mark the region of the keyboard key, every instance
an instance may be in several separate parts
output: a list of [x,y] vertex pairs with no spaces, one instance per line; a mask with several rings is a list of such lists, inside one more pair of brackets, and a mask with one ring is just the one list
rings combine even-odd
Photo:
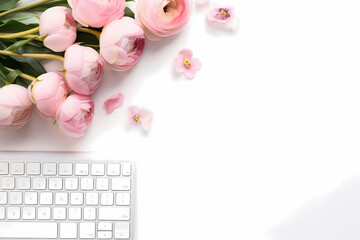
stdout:
[[122,175],[125,176],[131,176],[132,168],[131,163],[124,163],[123,166],[122,171]]
[[105,164],[92,164],[91,167],[91,175],[96,176],[103,176],[105,173]]
[[86,193],[85,196],[85,201],[86,205],[98,205],[99,201],[99,198],[98,193]]
[[[10,220],[16,220],[20,219],[20,207],[8,207],[7,210],[7,218]],[[1,228],[0,228],[2,230],[0,231],[1,233],[3,229]]]
[[80,238],[83,239],[94,239],[95,237],[95,224],[94,222],[91,222],[87,223],[80,223]]
[[73,174],[72,163],[59,163],[59,175],[62,176],[71,176]]
[[82,205],[83,203],[83,193],[71,193],[70,201],[71,205]]
[[93,190],[94,188],[94,183],[93,178],[81,178],[81,182],[80,187],[81,190]]
[[22,217],[24,220],[34,220],[35,218],[36,212],[35,214],[36,210],[35,207],[24,207],[22,208],[23,212]]
[[55,195],[55,204],[60,205],[67,205],[68,203],[68,193],[66,192],[56,192]]
[[99,220],[114,220],[125,221],[130,220],[130,208],[126,207],[100,207],[99,210]]
[[110,222],[99,222],[98,225],[98,230],[101,231],[99,230],[104,231],[111,231],[112,229],[112,223]]
[[112,180],[112,184],[111,188],[112,190],[129,191],[131,189],[131,185],[130,180],[129,178],[113,178]]
[[6,205],[7,203],[7,192],[0,192],[0,205]]
[[96,181],[96,190],[102,191],[110,189],[109,188],[109,179],[107,178],[97,178]]
[[112,232],[110,231],[98,231],[98,239],[111,239],[112,237]]
[[44,239],[53,239],[57,238],[58,233],[57,232],[57,223],[51,222],[52,223],[38,222],[15,222],[0,222],[0,238],[8,238],[17,239],[21,238]]
[[57,168],[56,163],[43,163],[43,175],[47,176],[51,176],[56,175],[57,171]]
[[49,178],[49,190],[61,190],[63,188],[62,183],[62,178]]
[[21,205],[23,201],[22,198],[22,192],[10,192],[9,195],[9,204],[14,205]]
[[114,230],[115,234],[114,234],[116,239],[129,239],[130,237],[130,224],[127,222],[116,222],[115,224],[115,228]]
[[24,173],[25,168],[24,163],[21,163],[17,162],[15,163],[11,163],[10,167],[11,171],[10,171],[12,175],[23,175]]
[[57,207],[53,208],[53,219],[56,220],[65,220],[66,218],[66,208],[64,207]]
[[46,188],[46,178],[41,177],[40,177],[33,178],[33,182],[32,180],[33,184],[32,185],[34,190],[45,190]]
[[7,175],[9,172],[8,163],[6,162],[7,163],[3,162],[0,162],[0,175]]
[[45,205],[52,205],[53,203],[53,199],[52,192],[41,192],[40,195],[40,204]]
[[26,170],[27,175],[40,175],[41,171],[41,167],[40,163],[27,163]]
[[37,192],[25,192],[24,201],[25,205],[36,205],[38,203],[38,199]]
[[107,163],[107,175],[110,176],[120,176],[120,164],[113,163],[109,163],[108,165]]
[[130,193],[116,193],[116,205],[124,206],[128,206],[130,205],[131,199]]
[[6,219],[5,218],[5,207],[0,207],[0,220]]
[[59,230],[60,228],[60,238],[63,239],[72,239],[77,238],[77,223],[60,223]]
[[68,210],[69,221],[70,220],[81,220],[82,213],[82,209],[79,207],[70,207]]
[[13,177],[3,177],[2,180],[2,189],[5,190],[11,190],[15,189],[15,178]]
[[65,178],[65,189],[68,190],[77,190],[78,188],[78,178]]
[[17,189],[20,190],[29,190],[30,188],[30,178],[26,177],[27,178],[20,177],[22,178],[18,178],[17,181]]
[[96,208],[92,207],[85,207],[84,210],[84,220],[95,220],[96,218]]
[[114,197],[113,193],[101,193],[101,205],[108,206],[110,206],[114,204]]
[[89,165],[86,163],[76,163],[75,166],[75,175],[80,176],[87,176],[89,173]]
[[51,216],[51,208],[49,207],[39,207],[38,210],[38,219],[43,220],[50,220]]

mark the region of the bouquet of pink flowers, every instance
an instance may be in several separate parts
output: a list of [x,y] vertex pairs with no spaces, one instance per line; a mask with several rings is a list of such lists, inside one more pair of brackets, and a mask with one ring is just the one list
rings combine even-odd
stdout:
[[[0,129],[18,129],[24,126],[31,117],[33,106],[37,109],[41,116],[56,123],[63,132],[72,137],[82,137],[92,121],[94,110],[94,103],[90,98],[102,81],[104,68],[117,71],[124,71],[134,67],[141,57],[145,46],[145,39],[154,41],[177,34],[187,23],[190,16],[191,0],[138,0],[134,11],[127,7],[128,0],[113,0],[109,1],[95,0],[45,0],[35,1],[27,5],[17,6],[18,0],[0,2]],[[62,61],[64,70],[60,72],[46,72],[40,59],[53,59]],[[134,113],[134,121],[142,120],[140,116]],[[27,21],[35,16],[39,21]]]

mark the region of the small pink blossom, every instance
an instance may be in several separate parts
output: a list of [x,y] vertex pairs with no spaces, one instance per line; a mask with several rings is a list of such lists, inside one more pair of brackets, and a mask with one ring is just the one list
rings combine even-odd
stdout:
[[182,49],[177,56],[174,61],[174,67],[176,71],[180,73],[184,73],[187,78],[191,79],[195,77],[196,71],[200,69],[202,65],[200,60],[196,58],[193,58],[193,52],[189,49]]
[[124,95],[122,93],[118,93],[113,95],[106,100],[104,102],[105,107],[108,114],[110,114],[116,109],[120,107],[124,104]]
[[209,4],[211,2],[208,0],[196,0],[195,3],[197,7],[202,7]]
[[128,108],[129,124],[131,125],[135,124],[136,125],[140,125],[144,130],[148,131],[150,130],[153,118],[153,113],[150,111],[144,108],[140,108],[136,106],[133,105]]
[[227,29],[232,30],[236,29],[238,24],[237,21],[236,17],[234,13],[234,9],[231,7],[213,7],[209,12],[207,16],[208,21],[211,23],[215,24],[219,24],[226,28]]

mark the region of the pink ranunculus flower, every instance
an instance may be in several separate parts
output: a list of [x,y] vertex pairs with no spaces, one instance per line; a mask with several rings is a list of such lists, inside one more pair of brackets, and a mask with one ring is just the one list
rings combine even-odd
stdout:
[[144,30],[146,38],[150,40],[156,41],[161,39],[165,37],[171,36],[176,34],[182,30],[189,20],[191,11],[191,7],[192,1],[190,0],[137,0],[137,7],[135,16],[137,21]]
[[132,125],[138,125],[142,127],[145,131],[149,131],[150,130],[153,119],[153,113],[150,111],[144,108],[140,108],[134,105],[128,108],[128,116],[129,124]]
[[126,6],[125,0],[67,0],[72,9],[72,13],[76,21],[87,27],[89,26],[93,27],[98,28],[102,27],[114,20],[122,18],[124,15],[124,10]]
[[32,112],[32,103],[28,95],[27,89],[19,85],[12,84],[4,86],[0,90],[0,129],[5,130],[9,128],[18,129],[22,128],[29,120],[31,116]]
[[71,137],[77,138],[82,137],[90,125],[92,121],[94,113],[94,103],[88,96],[77,94],[72,94],[67,97],[65,101],[59,106],[56,116],[56,120],[59,127],[65,134]]
[[60,105],[66,98],[67,94],[67,90],[64,79],[63,74],[54,72],[49,72],[39,76],[35,82],[34,80],[28,88],[30,98],[37,108],[38,110],[44,118],[50,120],[55,118],[57,110]]
[[127,17],[125,17],[119,20],[116,20],[105,26],[100,37],[100,54],[102,58],[105,62],[108,67],[114,70],[120,71],[129,69],[134,66],[135,63],[137,63],[142,55],[145,44],[145,38],[143,30],[136,24],[134,19]]
[[69,87],[74,91],[80,94],[87,95],[91,95],[99,85],[101,81],[104,71],[103,66],[103,62],[98,52],[91,48],[78,45],[75,44],[68,48],[65,53],[64,67],[66,71],[65,75],[66,81]]
[[68,10],[64,7],[53,7],[46,10],[41,14],[40,19],[40,27],[39,32],[41,36],[46,36],[44,40],[44,45],[48,48],[56,52],[60,52],[64,51],[75,42],[77,36],[76,31],[76,24],[74,19]]
[[210,23],[220,25],[230,30],[234,30],[238,27],[238,22],[236,17],[234,13],[234,9],[231,7],[213,7],[208,13],[207,18]]
[[200,69],[202,65],[200,60],[196,58],[193,58],[193,52],[189,49],[182,49],[181,51],[180,49],[178,56],[175,58],[174,63],[174,67],[176,71],[180,73],[184,73],[187,78],[191,79],[195,77],[196,71]]

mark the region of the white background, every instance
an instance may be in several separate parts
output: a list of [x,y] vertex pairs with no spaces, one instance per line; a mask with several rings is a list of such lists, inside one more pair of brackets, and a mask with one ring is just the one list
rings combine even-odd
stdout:
[[[129,157],[136,160],[138,173],[137,239],[176,240],[220,239],[277,240],[351,240],[360,238],[360,150],[360,77],[359,69],[360,63],[360,2],[355,0],[258,0],[246,1],[232,0],[241,25],[238,31],[232,33],[210,27],[205,20],[207,9],[194,8],[191,21],[179,35],[159,42],[147,42],[143,57],[133,70],[121,73],[107,73],[102,84],[93,97],[97,105],[93,124],[82,139],[70,139],[60,133],[57,128],[34,113],[30,122],[20,131],[0,132],[0,150],[99,151],[122,159]],[[174,73],[171,62],[183,47],[192,48],[195,56],[202,60],[203,66],[193,81]],[[148,135],[134,129],[127,129],[126,108],[133,104],[143,106],[154,112],[153,128]],[[110,115],[106,114],[102,101],[117,91],[125,94],[125,105]]]

